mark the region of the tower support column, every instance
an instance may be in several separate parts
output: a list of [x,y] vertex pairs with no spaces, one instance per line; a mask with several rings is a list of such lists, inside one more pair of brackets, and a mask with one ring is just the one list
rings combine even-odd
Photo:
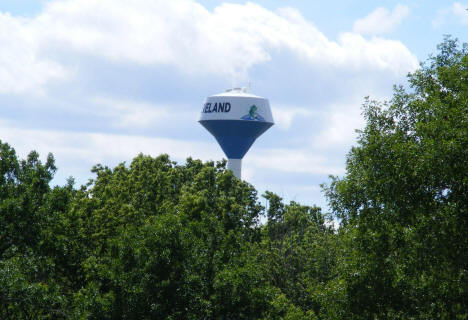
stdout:
[[233,173],[237,178],[241,179],[241,175],[242,159],[228,159],[227,165],[227,169],[232,171]]

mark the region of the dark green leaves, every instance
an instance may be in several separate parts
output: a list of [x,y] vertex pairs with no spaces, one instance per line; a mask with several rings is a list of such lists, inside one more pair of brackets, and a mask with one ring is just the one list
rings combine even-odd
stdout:
[[459,47],[457,41],[448,38],[438,47],[440,52],[409,77],[411,92],[399,87],[395,88],[393,100],[385,104],[366,99],[363,112],[367,125],[360,133],[357,147],[351,150],[347,159],[347,173],[343,179],[334,178],[326,192],[337,218],[341,219],[343,232],[351,235],[347,257],[350,262],[345,269],[344,278],[347,286],[350,313],[357,318],[368,318],[463,319],[468,318],[466,300],[466,283],[460,283],[461,279],[466,280],[468,254],[468,205],[468,46]]

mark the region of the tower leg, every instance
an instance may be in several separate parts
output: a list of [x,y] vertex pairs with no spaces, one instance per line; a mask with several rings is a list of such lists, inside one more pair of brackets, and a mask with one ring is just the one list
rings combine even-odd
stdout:
[[227,165],[227,169],[232,171],[235,176],[240,179],[241,179],[241,173],[242,159],[228,159]]

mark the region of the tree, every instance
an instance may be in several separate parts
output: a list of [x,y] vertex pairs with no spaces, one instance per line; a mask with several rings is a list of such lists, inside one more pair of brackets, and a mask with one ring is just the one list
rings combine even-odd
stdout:
[[[188,159],[186,165],[178,165],[165,155],[155,158],[139,155],[128,167],[122,164],[113,169],[97,166],[93,170],[98,177],[87,186],[76,194],[69,217],[77,216],[82,236],[79,243],[87,243],[84,248],[89,252],[80,263],[85,280],[84,288],[76,294],[75,299],[79,309],[90,318],[112,318],[116,317],[132,319],[161,317],[178,319],[223,318],[248,319],[265,311],[269,295],[263,293],[266,283],[246,253],[250,243],[260,239],[258,220],[263,209],[258,202],[255,189],[250,185],[234,177],[231,172],[225,170],[225,162],[216,163]],[[251,292],[257,292],[253,300]],[[227,294],[234,289],[236,294]]]
[[33,150],[28,156],[26,160],[18,160],[15,150],[8,145],[0,140],[0,258],[10,256],[10,249],[17,248],[22,252],[30,248],[35,248],[38,243],[40,228],[45,221],[44,216],[39,213],[40,209],[44,202],[47,194],[50,190],[49,183],[51,181],[56,169],[52,154],[48,155],[45,165],[39,159],[39,154]]
[[[53,157],[50,153],[44,165],[39,159],[39,154],[33,150],[24,161],[18,159],[14,149],[0,140],[0,319],[12,319],[65,318],[68,300],[64,293],[69,282],[64,283],[58,262],[61,257],[50,247],[45,244],[50,234],[49,230],[60,220],[69,202],[71,191],[70,186],[51,189],[49,185],[56,170]],[[53,248],[61,246],[61,242],[55,242]]]
[[280,290],[280,295],[276,295],[272,306],[287,306],[286,301],[291,305],[291,309],[304,314],[304,317],[313,319],[323,309],[321,294],[328,282],[336,277],[335,269],[336,259],[336,238],[332,227],[326,225],[326,220],[319,207],[304,206],[292,201],[286,205],[282,202],[282,199],[273,193],[267,191],[264,196],[268,200],[267,223],[262,229],[262,239],[256,255],[260,261],[264,274],[271,286]]
[[330,186],[325,188],[331,206],[337,218],[341,219],[341,232],[350,249],[343,268],[347,297],[346,309],[350,317],[363,318],[467,319],[468,257],[468,114],[468,44],[458,45],[457,41],[448,37],[438,47],[439,53],[433,57],[416,72],[408,76],[410,89],[396,86],[392,101],[383,103],[366,99],[364,105],[365,129],[359,132],[358,146],[353,148],[347,156],[347,174],[341,179],[333,177]]

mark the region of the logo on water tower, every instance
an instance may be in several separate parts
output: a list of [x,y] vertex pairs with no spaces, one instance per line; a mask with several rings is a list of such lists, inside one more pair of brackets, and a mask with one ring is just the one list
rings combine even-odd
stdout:
[[241,117],[242,120],[261,121],[265,121],[265,119],[261,116],[258,114],[257,110],[258,108],[254,105],[252,105],[249,110],[248,114],[245,115]]

